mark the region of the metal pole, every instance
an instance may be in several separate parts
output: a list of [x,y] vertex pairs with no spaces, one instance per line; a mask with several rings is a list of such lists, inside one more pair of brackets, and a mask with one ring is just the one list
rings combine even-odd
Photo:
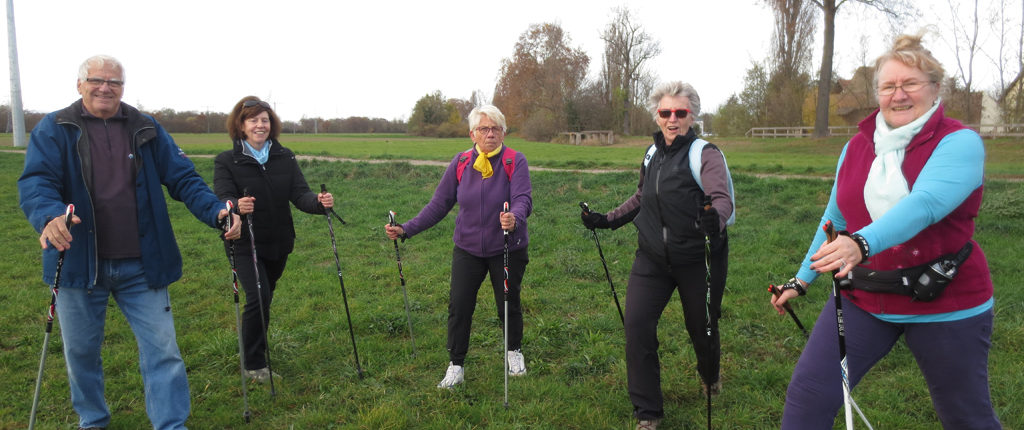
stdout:
[[23,105],[22,104],[20,78],[17,49],[13,0],[7,0],[7,17],[9,58],[11,93],[11,111],[13,127],[13,131],[14,147],[26,147],[27,145]]

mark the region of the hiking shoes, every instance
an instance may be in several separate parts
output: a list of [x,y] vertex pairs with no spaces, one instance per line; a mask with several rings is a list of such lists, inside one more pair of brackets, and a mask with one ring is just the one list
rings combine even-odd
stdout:
[[450,362],[443,379],[437,384],[437,388],[451,388],[464,382],[464,367],[460,365],[455,365],[451,362]]
[[652,419],[650,420],[639,420],[634,430],[656,430],[660,422],[660,419]]
[[507,351],[508,370],[508,375],[513,376],[522,376],[526,374],[525,360],[521,350],[515,350],[513,351]]
[[[720,380],[711,385],[710,391],[712,396],[716,396],[720,394],[722,389],[722,381]],[[706,397],[708,393],[708,388],[702,380],[701,384],[702,392]]]
[[268,367],[263,368],[254,370],[247,370],[246,373],[249,378],[254,381],[258,383],[267,383],[271,378],[271,374],[275,378],[280,379],[280,375],[276,373],[272,373]]

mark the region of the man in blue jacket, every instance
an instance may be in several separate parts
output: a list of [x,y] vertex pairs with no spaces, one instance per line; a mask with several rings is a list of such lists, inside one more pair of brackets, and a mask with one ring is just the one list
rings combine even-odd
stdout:
[[[64,109],[48,114],[32,131],[23,173],[18,181],[21,208],[37,232],[43,252],[43,281],[53,284],[58,252],[65,251],[57,306],[73,406],[83,429],[107,427],[111,415],[105,400],[101,351],[108,297],[112,295],[135,334],[139,350],[139,364],[144,386],[147,413],[154,429],[182,429],[190,411],[189,389],[184,364],[178,349],[167,287],[182,276],[182,261],[171,226],[162,186],[174,200],[182,201],[199,220],[215,228],[228,213],[166,131],[153,118],[122,102],[124,67],[113,57],[94,55],[81,64],[76,85],[82,98]],[[76,205],[71,228],[67,228],[63,215],[67,204]],[[225,235],[230,239],[239,237],[240,223],[236,221]]]

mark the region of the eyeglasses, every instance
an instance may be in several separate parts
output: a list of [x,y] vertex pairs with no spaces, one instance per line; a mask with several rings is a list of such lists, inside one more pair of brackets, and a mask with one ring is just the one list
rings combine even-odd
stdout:
[[124,81],[120,80],[108,80],[97,78],[88,78],[84,81],[91,86],[98,88],[103,86],[103,84],[107,84],[111,89],[119,89],[123,87]]
[[491,132],[494,132],[496,134],[500,134],[504,132],[504,129],[501,127],[476,127],[475,131],[483,135],[487,135]]
[[886,84],[876,90],[877,95],[884,96],[894,95],[897,89],[901,89],[907,94],[915,92],[920,90],[926,86],[935,83],[930,81],[908,81],[901,84],[902,85]]
[[243,107],[247,107],[245,108],[256,106],[258,105],[262,107],[267,109],[271,109],[271,108],[270,104],[264,101],[258,100],[247,100],[243,102]]
[[657,110],[659,117],[666,119],[670,118],[673,113],[675,113],[676,117],[680,119],[686,118],[690,114],[693,112],[688,109],[682,108],[684,109],[661,109]]

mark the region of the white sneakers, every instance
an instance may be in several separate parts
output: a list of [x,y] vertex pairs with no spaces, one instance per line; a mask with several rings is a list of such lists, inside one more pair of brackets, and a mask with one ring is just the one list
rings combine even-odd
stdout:
[[507,351],[508,371],[508,376],[522,376],[526,374],[525,360],[521,350],[516,350],[512,351]]
[[443,379],[437,384],[437,388],[451,388],[458,384],[464,383],[464,367],[460,365],[455,365],[451,362],[450,362]]
[[[465,376],[464,367],[460,365],[456,365],[451,362],[449,362],[444,378],[437,384],[437,388],[451,388],[464,382]],[[526,374],[525,359],[520,349],[513,351],[507,351],[508,368],[507,371],[509,376],[522,376]]]

